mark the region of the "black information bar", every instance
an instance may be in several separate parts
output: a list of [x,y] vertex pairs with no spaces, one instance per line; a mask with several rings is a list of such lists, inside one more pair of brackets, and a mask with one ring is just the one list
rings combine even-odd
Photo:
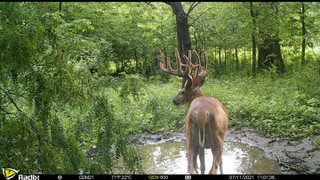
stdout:
[[[9,180],[141,180],[139,179],[146,180],[203,180],[208,179],[221,180],[271,180],[288,179],[293,180],[295,179],[300,180],[304,178],[313,179],[317,179],[320,177],[316,175],[263,175],[265,174],[259,175],[159,175],[155,174],[151,175],[126,175],[122,174],[116,175],[118,174],[110,175],[58,175],[60,174],[54,175],[46,175],[38,174],[28,175],[18,174]],[[0,175],[0,180],[6,180],[4,177]]]

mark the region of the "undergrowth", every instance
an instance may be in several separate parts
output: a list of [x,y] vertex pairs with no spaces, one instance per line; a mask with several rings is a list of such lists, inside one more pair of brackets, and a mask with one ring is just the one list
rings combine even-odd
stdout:
[[297,80],[295,75],[288,75],[288,76],[273,78],[260,77],[256,79],[253,79],[245,77],[234,79],[220,79],[215,81],[202,90],[206,93],[205,94],[214,96],[220,100],[226,107],[229,113],[230,119],[230,126],[244,126],[256,128],[260,132],[266,135],[267,137],[282,138],[291,140],[296,139],[300,139],[320,134],[320,102],[318,94],[319,90],[315,87],[305,87],[309,92],[311,88],[314,90],[312,94],[307,94],[302,87],[302,90],[295,84],[303,82],[296,82],[302,80]]
[[[205,84],[202,89],[205,95],[215,97],[223,103],[229,112],[230,122],[230,126],[244,127],[242,126],[252,127],[263,133],[266,137],[281,138],[291,140],[295,139],[300,140],[304,138],[320,135],[320,92],[319,88],[320,82],[319,68],[316,66],[306,68],[298,73],[290,73],[282,75],[277,75],[265,72],[254,79],[250,77],[234,75],[222,76],[218,78],[208,77]],[[115,116],[128,122],[128,130],[133,133],[137,134],[155,132],[159,131],[164,132],[174,131],[178,129],[184,128],[184,119],[189,105],[177,107],[170,102],[173,98],[180,90],[181,80],[176,77],[172,77],[168,82],[163,83],[156,77],[149,80],[137,75],[125,75],[122,81],[115,83],[107,92],[111,102],[116,110]],[[136,91],[127,91],[122,88],[128,88],[129,83],[131,89],[136,89]]]

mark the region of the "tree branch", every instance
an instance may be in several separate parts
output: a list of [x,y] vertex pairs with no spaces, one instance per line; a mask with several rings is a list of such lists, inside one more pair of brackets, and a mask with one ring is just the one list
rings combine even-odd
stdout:
[[188,11],[187,14],[189,14],[191,12],[193,8],[191,7],[197,2],[193,2],[190,6]]
[[191,26],[204,14],[210,10],[214,8],[212,7],[210,8],[209,8],[198,16],[197,18],[193,19],[194,21],[189,25]]
[[6,91],[1,85],[0,87],[3,91],[9,98],[11,102],[12,103],[13,103],[17,110],[21,112],[23,111],[21,110],[13,99],[8,92],[9,91]]
[[4,112],[5,114],[9,115],[13,115],[18,118],[19,118],[17,115],[8,111],[4,108],[0,106],[0,110]]
[[193,20],[195,21],[193,23],[197,21],[198,23],[207,29],[214,32],[210,27],[208,27],[196,19],[195,19],[190,16],[189,17]]
[[190,7],[186,15],[187,18],[191,12],[196,6],[200,4],[200,2],[195,3],[197,2],[193,2],[190,6]]

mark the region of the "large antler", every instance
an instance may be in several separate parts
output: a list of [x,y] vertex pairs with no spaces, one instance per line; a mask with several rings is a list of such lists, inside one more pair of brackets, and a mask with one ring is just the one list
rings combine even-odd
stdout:
[[[166,68],[164,64],[164,63],[160,61],[160,69],[164,72],[171,75],[182,77],[186,77],[188,74],[190,65],[190,61],[186,60],[187,64],[186,64],[181,63],[181,61],[179,53],[176,47],[175,49],[175,53],[177,65],[177,70],[173,70],[171,66],[171,62],[169,57],[167,57],[167,63]],[[184,66],[187,68],[184,70],[182,70],[182,66]]]
[[[207,75],[206,71],[207,69],[207,58],[204,48],[203,50],[204,62],[204,66],[201,66],[200,56],[198,54],[194,49],[194,52],[196,56],[197,62],[199,64],[195,65],[193,65],[197,67],[195,74],[195,78],[196,77],[198,76],[200,80],[199,85],[200,88],[204,83],[205,79]],[[199,71],[201,71],[201,72],[199,75]]]
[[[176,76],[183,77],[187,79],[184,85],[184,87],[186,87],[192,85],[193,79],[195,77],[199,77],[200,81],[199,86],[202,86],[204,82],[206,76],[207,62],[207,58],[204,50],[203,49],[204,59],[204,66],[201,66],[201,63],[200,58],[198,54],[195,50],[193,51],[196,55],[197,64],[196,65],[192,64],[192,53],[190,49],[188,52],[188,56],[184,55],[185,61],[186,59],[186,64],[181,63],[181,61],[179,53],[176,47],[175,49],[175,53],[177,64],[177,70],[173,70],[171,66],[171,62],[169,57],[167,57],[167,63],[166,68],[162,61],[160,61],[160,69],[164,72],[168,74]],[[196,75],[192,76],[194,70],[195,70],[195,74]],[[182,67],[185,67],[185,70],[182,69]],[[201,73],[199,75],[199,71],[200,69]]]
[[[186,59],[186,64],[181,63],[181,61],[179,53],[177,48],[175,48],[175,53],[177,65],[177,70],[173,70],[171,66],[171,62],[169,57],[167,57],[167,61],[166,68],[164,64],[164,63],[160,61],[160,69],[164,72],[171,75],[187,78],[189,81],[190,83],[190,79],[192,82],[192,77],[190,76],[190,72],[192,68],[193,64],[191,62],[191,57],[192,55],[190,50],[188,53],[188,57],[184,55],[185,61]],[[184,71],[182,67],[186,67],[184,69]]]

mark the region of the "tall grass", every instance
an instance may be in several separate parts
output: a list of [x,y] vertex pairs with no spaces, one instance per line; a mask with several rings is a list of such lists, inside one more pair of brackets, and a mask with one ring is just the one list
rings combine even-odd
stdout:
[[208,79],[206,86],[202,88],[205,94],[218,98],[226,107],[229,112],[231,126],[244,126],[253,127],[267,136],[276,138],[295,139],[300,139],[320,134],[320,70],[318,65],[306,67],[303,70],[282,75],[278,75],[271,72],[265,72],[254,79],[250,77],[238,76],[232,76],[222,77],[218,79]]

